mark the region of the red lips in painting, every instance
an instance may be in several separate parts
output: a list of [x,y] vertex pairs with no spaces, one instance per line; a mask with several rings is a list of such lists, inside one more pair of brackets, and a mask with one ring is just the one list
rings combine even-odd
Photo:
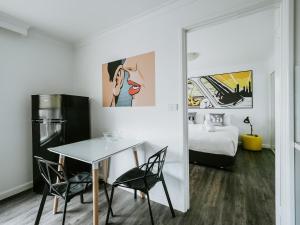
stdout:
[[128,92],[130,95],[134,95],[138,93],[141,89],[141,85],[131,80],[128,80],[128,84],[131,85],[131,86],[128,91]]

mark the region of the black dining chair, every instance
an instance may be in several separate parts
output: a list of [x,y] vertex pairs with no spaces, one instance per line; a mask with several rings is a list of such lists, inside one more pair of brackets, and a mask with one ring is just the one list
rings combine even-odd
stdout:
[[[92,184],[92,178],[90,173],[86,172],[81,172],[70,178],[68,178],[65,172],[62,164],[46,160],[41,157],[35,156],[41,176],[42,176],[45,182],[44,188],[43,195],[35,222],[35,225],[38,225],[41,217],[46,199],[48,195],[56,196],[65,200],[63,215],[62,225],[64,225],[65,221],[66,214],[67,204],[73,197],[80,195],[80,200],[83,205],[84,201],[83,195]],[[109,204],[109,198],[107,190],[106,183],[101,178],[98,182],[104,183],[104,188],[107,201]],[[110,206],[110,212],[113,217],[113,212]],[[59,166],[62,169],[58,170]]]
[[111,195],[109,205],[109,209],[107,215],[106,220],[106,224],[108,224],[110,212],[109,211],[111,209],[114,191],[114,189],[119,186],[135,190],[134,191],[134,196],[136,199],[137,192],[138,190],[146,194],[147,196],[149,211],[152,225],[154,225],[154,221],[151,208],[150,201],[149,192],[151,188],[155,186],[155,184],[161,181],[165,192],[171,213],[173,218],[175,217],[175,213],[170,199],[164,177],[162,172],[165,160],[167,150],[167,146],[161,150],[150,157],[146,163],[138,167],[132,169],[128,171],[122,175],[118,178],[116,180],[112,185]]

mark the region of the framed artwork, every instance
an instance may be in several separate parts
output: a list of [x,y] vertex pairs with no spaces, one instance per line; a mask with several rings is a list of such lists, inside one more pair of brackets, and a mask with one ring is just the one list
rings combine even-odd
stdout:
[[249,71],[244,71],[228,73],[202,76],[188,78],[187,88],[188,92],[188,108],[199,108],[203,109],[208,108],[214,108],[218,109],[231,108],[231,109],[238,108],[253,108],[253,74],[252,70],[247,70]]
[[103,102],[103,107],[123,107],[146,106],[155,106],[155,52],[150,52],[144,54],[122,59],[107,63],[102,65],[102,80]]

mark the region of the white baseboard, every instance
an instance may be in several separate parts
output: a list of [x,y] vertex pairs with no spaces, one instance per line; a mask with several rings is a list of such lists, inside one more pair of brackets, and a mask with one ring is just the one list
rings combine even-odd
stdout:
[[0,200],[2,200],[6,198],[10,197],[24,191],[29,189],[33,187],[33,182],[31,181],[26,183],[10,189],[1,193],[0,194]]

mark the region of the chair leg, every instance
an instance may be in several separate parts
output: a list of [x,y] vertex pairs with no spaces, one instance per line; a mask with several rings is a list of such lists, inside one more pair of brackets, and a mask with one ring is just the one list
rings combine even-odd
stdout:
[[[105,182],[104,184],[104,189],[106,198],[107,200],[108,205],[109,203],[109,197],[107,189],[107,186]],[[114,216],[113,212],[112,207],[110,207],[110,211],[112,218]]]
[[62,224],[63,225],[65,224],[65,220],[66,214],[67,204],[68,202],[66,198],[65,200],[64,209],[63,213],[63,217]]
[[171,210],[172,217],[175,217],[175,213],[170,199],[166,184],[163,176],[162,178],[162,182],[164,190],[166,195],[170,210]]
[[152,225],[154,225],[154,222],[151,208],[150,201],[149,192],[145,193],[147,194],[147,197],[149,209],[151,220]]
[[66,224],[65,223],[65,219],[66,215],[67,204],[69,200],[68,198],[69,190],[70,187],[68,185],[67,188],[65,195],[66,196],[65,199],[65,203],[64,207],[63,216],[62,225]]
[[35,221],[35,225],[39,225],[40,220],[43,210],[45,203],[48,193],[48,186],[46,183],[44,187],[43,195],[39,208],[37,216]]
[[107,225],[109,220],[110,211],[112,207],[112,203],[114,191],[114,186],[112,186],[111,195],[109,202],[108,211],[107,212],[106,223],[105,224]]
[[80,195],[80,201],[83,205],[84,203],[84,197],[82,192]]
[[135,188],[134,193],[134,199],[137,199],[137,190]]

